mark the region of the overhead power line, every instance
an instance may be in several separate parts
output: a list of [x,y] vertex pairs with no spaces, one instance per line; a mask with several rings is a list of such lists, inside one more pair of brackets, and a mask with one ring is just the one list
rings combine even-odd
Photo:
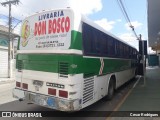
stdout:
[[122,0],[117,0],[117,2],[125,18],[127,22],[128,24],[129,22],[129,26],[132,30],[134,34],[137,39],[138,41],[139,39],[139,38],[135,30],[133,25],[132,24],[130,19],[125,8],[123,3]]
[[[5,15],[1,14],[0,13],[0,18],[3,19],[8,19],[9,17]],[[14,17],[12,17],[12,21],[18,22],[22,21]]]
[[19,21],[12,29],[13,30],[23,21]]
[[0,13],[0,18],[7,18],[8,20],[8,16],[1,14]]

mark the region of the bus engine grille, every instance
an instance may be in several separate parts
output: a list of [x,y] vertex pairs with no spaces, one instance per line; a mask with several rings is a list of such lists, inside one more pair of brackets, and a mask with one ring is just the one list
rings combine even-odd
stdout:
[[20,70],[22,70],[23,65],[22,60],[17,60],[16,65],[17,65],[17,69]]
[[89,101],[92,100],[93,100],[94,92],[94,78],[92,77],[90,78],[88,78],[84,79],[84,83],[83,94],[83,104],[84,104]]
[[66,62],[59,62],[59,77],[66,78],[68,78],[68,76],[69,64]]

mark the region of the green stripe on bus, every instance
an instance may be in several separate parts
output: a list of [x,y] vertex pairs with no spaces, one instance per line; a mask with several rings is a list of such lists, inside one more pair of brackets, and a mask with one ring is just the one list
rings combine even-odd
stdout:
[[[31,70],[49,72],[58,73],[60,68],[59,67],[59,63],[68,63],[69,68],[68,69],[68,73],[71,74],[78,74],[83,73],[87,75],[98,75],[101,65],[100,58],[84,58],[83,56],[77,55],[69,55],[45,54],[21,54],[17,55],[17,62],[16,67],[18,70],[19,66],[23,67],[20,69]],[[119,71],[131,68],[131,60],[115,59],[104,59],[104,65],[103,74]],[[18,60],[19,61],[22,61],[22,64],[23,65],[18,65]],[[21,62],[19,62],[20,64]]]

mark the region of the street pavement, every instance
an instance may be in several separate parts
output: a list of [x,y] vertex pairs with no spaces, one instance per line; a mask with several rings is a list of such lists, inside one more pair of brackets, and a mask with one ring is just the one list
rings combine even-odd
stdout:
[[3,81],[0,82],[0,105],[10,102],[15,101],[13,100],[17,100],[16,99],[12,97],[12,90],[15,86],[15,81],[13,80],[4,81],[4,78]]

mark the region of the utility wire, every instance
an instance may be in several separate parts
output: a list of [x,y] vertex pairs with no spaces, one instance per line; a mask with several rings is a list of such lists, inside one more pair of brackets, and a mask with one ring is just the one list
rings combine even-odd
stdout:
[[[10,25],[12,26],[12,32],[15,28],[16,27],[23,21],[21,20],[20,20],[14,17],[12,17],[12,22],[14,22],[14,26]],[[9,18],[8,16],[1,14],[0,15],[0,19],[1,17],[5,19],[5,20]],[[6,24],[8,24],[8,22],[4,21]],[[7,27],[8,25],[4,25]]]
[[123,3],[121,0],[117,0],[117,2],[126,20],[129,24],[129,26],[132,30],[137,39],[138,41],[139,39],[139,38],[135,30],[133,25],[132,24],[130,19],[127,13]]
[[[9,17],[5,15],[1,14],[0,13],[0,17],[5,18],[3,19],[7,18],[8,20]],[[12,17],[13,22],[14,21],[19,21],[17,22],[22,21],[14,17]]]
[[19,21],[12,29],[13,30],[23,21]]

